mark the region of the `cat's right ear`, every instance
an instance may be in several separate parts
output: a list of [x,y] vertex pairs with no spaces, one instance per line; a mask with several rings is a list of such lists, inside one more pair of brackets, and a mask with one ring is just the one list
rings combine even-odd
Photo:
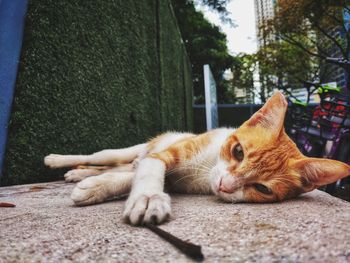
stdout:
[[256,126],[258,125],[276,132],[279,133],[283,127],[284,123],[284,119],[288,104],[283,94],[279,90],[264,104],[262,108],[258,111],[247,121],[246,121],[245,125],[252,126]]
[[312,158],[306,157],[292,163],[292,167],[300,174],[302,180],[304,192],[308,192],[318,187],[332,183],[338,180],[350,175],[350,166],[345,163],[338,161],[329,159],[317,158]]

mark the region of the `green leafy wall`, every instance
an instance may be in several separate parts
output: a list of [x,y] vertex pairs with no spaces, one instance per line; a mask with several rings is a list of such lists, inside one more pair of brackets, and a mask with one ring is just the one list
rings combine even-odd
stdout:
[[192,84],[190,67],[173,12],[168,0],[107,0],[103,1],[87,0],[30,0],[29,4],[22,52],[9,131],[6,158],[0,184],[5,185],[55,180],[61,178],[63,171],[50,171],[43,166],[43,157],[49,153],[74,154],[86,154],[108,148],[119,148],[142,142],[164,130],[192,130]]

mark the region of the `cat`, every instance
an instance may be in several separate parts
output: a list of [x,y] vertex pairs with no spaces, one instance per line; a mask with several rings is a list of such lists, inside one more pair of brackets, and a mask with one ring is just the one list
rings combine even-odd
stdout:
[[65,179],[69,182],[79,182],[74,189],[71,196],[76,205],[81,206],[99,203],[118,195],[129,194],[123,214],[125,221],[133,225],[148,223],[162,223],[169,219],[171,213],[170,198],[166,192],[197,194],[214,194],[228,202],[275,202],[292,198],[321,186],[334,182],[350,174],[350,166],[338,161],[326,159],[305,157],[285,132],[283,127],[287,104],[282,92],[276,92],[263,107],[237,129],[227,128],[219,128],[199,135],[171,132],[160,135],[146,143],[127,148],[114,150],[105,150],[89,155],[62,155],[52,154],[45,157],[44,163],[51,168],[68,167],[77,168],[65,173]]

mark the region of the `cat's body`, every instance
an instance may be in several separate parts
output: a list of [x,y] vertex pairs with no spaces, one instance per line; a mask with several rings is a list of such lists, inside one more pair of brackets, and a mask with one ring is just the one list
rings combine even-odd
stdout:
[[79,181],[71,196],[76,205],[87,205],[102,202],[114,196],[130,193],[125,208],[124,217],[129,223],[136,225],[145,222],[153,222],[160,223],[166,220],[170,214],[170,197],[163,191],[170,192],[201,194],[215,194],[225,201],[234,202],[268,202],[279,201],[294,197],[301,193],[310,191],[319,186],[333,182],[350,174],[350,167],[343,163],[325,159],[307,158],[301,154],[294,144],[285,133],[283,127],[284,117],[287,105],[282,94],[277,93],[266,103],[264,107],[238,129],[221,128],[199,135],[187,133],[165,133],[153,139],[146,143],[123,149],[113,150],[106,150],[90,155],[50,155],[45,158],[45,164],[52,168],[63,167],[78,167],[65,175],[66,181]]
[[[210,171],[215,165],[220,152],[221,146],[234,130],[235,129],[224,128],[220,128],[204,134],[199,135],[178,133],[166,133],[156,138],[157,142],[157,146],[149,152],[152,154],[157,155],[161,158],[162,152],[167,149],[176,149],[177,145],[184,144],[183,148],[181,147],[179,151],[180,153],[178,159],[171,165],[167,168],[165,180],[165,188],[167,192],[203,194],[212,194]],[[196,143],[196,148],[186,149],[185,144],[192,141]],[[168,142],[175,137],[177,138],[177,142],[169,144]],[[192,152],[196,152],[193,155],[187,154]]]

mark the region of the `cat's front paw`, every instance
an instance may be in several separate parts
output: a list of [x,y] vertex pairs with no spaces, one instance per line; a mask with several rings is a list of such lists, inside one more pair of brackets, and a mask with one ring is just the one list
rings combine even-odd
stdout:
[[96,170],[90,169],[75,169],[68,171],[64,176],[66,182],[79,182],[86,178],[90,176],[97,175]]
[[159,194],[147,195],[143,194],[139,195],[131,195],[128,199],[126,203],[125,208],[123,215],[124,220],[134,225],[138,225],[144,223],[153,223],[160,224],[167,220],[170,216],[171,211],[170,202],[170,198],[168,194],[162,193],[157,193]]
[[89,177],[79,182],[73,190],[71,196],[71,198],[77,206],[82,206],[94,204],[103,202],[107,199],[108,195],[106,188],[106,186],[107,182],[98,177]]

